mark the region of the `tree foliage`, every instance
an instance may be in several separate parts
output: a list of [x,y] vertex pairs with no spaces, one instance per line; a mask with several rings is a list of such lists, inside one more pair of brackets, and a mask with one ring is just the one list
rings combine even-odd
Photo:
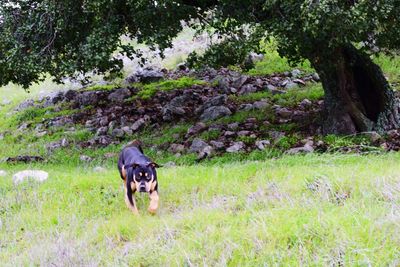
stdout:
[[272,36],[277,40],[280,53],[295,62],[308,57],[313,65],[340,47],[354,45],[362,51],[367,53],[392,52],[399,48],[400,40],[400,0],[394,0],[231,0],[204,0],[163,0],[159,1],[141,0],[3,0],[0,9],[0,86],[12,82],[28,86],[33,82],[39,81],[46,74],[50,74],[58,81],[67,76],[77,76],[92,72],[117,76],[122,67],[122,60],[116,56],[116,51],[129,57],[141,56],[140,51],[122,42],[121,36],[128,36],[154,48],[158,46],[161,50],[171,45],[171,41],[182,29],[183,22],[201,31],[208,30],[221,37],[222,42],[218,43],[202,56],[193,56],[192,59],[207,59],[212,65],[229,64],[242,60],[248,51],[259,49],[260,39]]

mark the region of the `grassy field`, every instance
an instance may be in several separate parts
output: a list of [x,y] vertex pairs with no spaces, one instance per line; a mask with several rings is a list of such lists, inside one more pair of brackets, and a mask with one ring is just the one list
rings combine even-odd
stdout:
[[332,154],[328,155],[289,156],[274,160],[164,168],[159,169],[161,205],[157,215],[151,216],[146,211],[148,200],[145,195],[138,195],[137,200],[141,216],[133,216],[124,204],[122,185],[115,166],[107,164],[105,172],[94,172],[91,165],[56,165],[35,165],[30,168],[47,170],[50,174],[49,179],[42,184],[27,182],[19,186],[14,186],[11,181],[12,173],[27,166],[0,166],[10,173],[0,180],[0,260],[3,266],[39,265],[46,266],[175,266],[295,266],[302,265],[325,266],[398,266],[400,257],[400,191],[400,154],[394,154],[361,156]]
[[[8,174],[0,179],[0,266],[300,266],[400,266],[400,154],[343,155],[334,153],[287,156],[275,149],[217,157],[203,164],[193,165],[196,154],[185,155],[178,159],[171,154],[161,154],[153,150],[145,151],[163,164],[172,159],[180,166],[159,168],[160,206],[157,216],[147,214],[148,197],[144,195],[136,195],[141,216],[134,216],[125,205],[122,185],[116,166],[116,158],[104,159],[103,154],[119,151],[123,144],[95,150],[77,149],[73,143],[89,139],[93,134],[79,127],[73,132],[66,133],[66,129],[50,130],[50,134],[40,138],[16,130],[19,122],[30,119],[34,120],[54,114],[32,109],[18,114],[12,112],[14,106],[23,100],[53,91],[70,88],[47,82],[31,87],[29,94],[13,84],[0,89],[0,132],[11,132],[0,143],[0,159],[25,153],[45,156],[47,164],[11,165],[0,162],[0,170],[5,170]],[[291,107],[305,98],[315,100],[323,97],[323,91],[319,83],[278,97],[265,92],[231,98],[238,103],[268,98],[275,104]],[[288,63],[273,51],[248,74],[263,75],[290,70]],[[189,123],[162,127],[158,136],[148,136],[144,130],[136,137],[155,144],[173,141],[174,134],[186,133]],[[12,184],[12,174],[25,169],[39,169],[49,172],[49,179],[41,184],[29,180],[17,186]],[[381,66],[391,82],[398,85],[400,77],[398,70],[400,59],[381,56],[375,59]],[[71,147],[47,153],[45,145],[64,137],[70,139]],[[328,144],[349,145],[354,141],[329,135],[324,140]],[[164,82],[156,87],[142,87],[142,92],[150,95],[155,90],[170,90],[171,82]],[[238,112],[225,122],[245,120],[249,115],[256,116],[250,112]],[[84,163],[78,159],[83,153],[95,159],[90,163]],[[305,73],[313,72],[307,62],[299,67]],[[207,132],[202,136],[205,140],[212,139],[214,132]],[[104,168],[102,172],[95,171],[96,165]],[[2,107],[3,101],[12,102]]]

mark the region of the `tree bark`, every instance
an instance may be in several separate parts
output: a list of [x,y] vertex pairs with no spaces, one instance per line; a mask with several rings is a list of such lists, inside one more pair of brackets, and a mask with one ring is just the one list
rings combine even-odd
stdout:
[[382,132],[399,127],[400,123],[399,110],[399,104],[384,75],[380,67],[373,62],[369,56],[352,46],[338,48],[328,57],[323,58],[316,56],[312,59],[313,65],[319,74],[322,82],[325,94],[325,116],[323,126],[323,134],[353,134],[357,132],[375,131]]

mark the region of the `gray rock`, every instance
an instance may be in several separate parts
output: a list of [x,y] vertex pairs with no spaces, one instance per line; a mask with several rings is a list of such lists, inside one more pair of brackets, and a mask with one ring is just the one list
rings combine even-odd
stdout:
[[195,138],[192,143],[189,149],[189,152],[193,153],[194,152],[198,153],[202,151],[204,148],[208,146],[208,145],[205,141],[201,140],[203,139]]
[[276,90],[277,89],[274,85],[270,84],[269,84],[265,87],[267,88],[263,88],[269,91]]
[[7,174],[8,173],[4,170],[0,170],[0,177],[5,177]]
[[28,100],[27,100],[19,104],[14,110],[17,111],[21,111],[26,109],[30,107],[33,107],[35,104],[34,100],[30,99]]
[[109,122],[108,118],[109,117],[106,116],[102,117],[99,121],[99,125],[103,127],[107,126]]
[[174,116],[181,116],[185,114],[186,113],[184,109],[184,108],[191,99],[191,97],[187,94],[184,95],[176,97],[169,102],[166,106],[162,108],[162,112],[163,118],[165,121],[169,121],[173,120]]
[[108,130],[108,127],[101,127],[97,129],[96,136],[101,136],[107,134]]
[[119,138],[124,136],[125,134],[123,130],[121,129],[117,129],[119,128],[112,130],[112,136],[117,137]]
[[256,92],[258,90],[257,87],[252,84],[247,84],[243,86],[242,86],[239,91],[238,93],[239,95],[243,95]]
[[249,77],[244,75],[240,75],[240,76],[233,78],[232,79],[232,87],[237,89],[242,88],[243,85],[247,82]]
[[67,117],[58,117],[60,118],[56,118],[50,121],[49,120],[48,126],[59,127],[64,127],[69,125],[73,125],[74,123],[72,119]]
[[139,69],[134,73],[129,76],[126,80],[126,82],[131,83],[138,82],[147,83],[156,82],[163,79],[164,78],[164,74],[159,70],[151,68],[147,68],[143,69]]
[[293,69],[291,72],[291,77],[296,78],[300,77],[302,73],[299,69]]
[[371,131],[373,132],[367,132],[361,133],[364,135],[368,137],[372,143],[374,143],[380,141],[382,139],[381,135],[380,135],[375,131]]
[[287,89],[291,89],[298,88],[298,84],[294,82],[290,81],[288,82],[283,86]]
[[95,104],[99,102],[99,93],[96,91],[85,91],[77,96],[76,98],[76,102],[81,106],[95,105]]
[[310,100],[306,99],[305,99],[300,102],[300,106],[303,108],[308,108],[312,106],[312,102]]
[[125,135],[130,136],[133,134],[133,130],[129,127],[127,126],[125,126],[121,128]]
[[236,153],[244,149],[244,143],[240,141],[241,142],[234,142],[231,146],[226,149],[226,152],[231,153]]
[[125,88],[121,88],[123,89],[118,89],[112,93],[108,95],[107,99],[113,102],[118,102],[120,103],[124,101],[124,99],[125,99],[132,95],[131,94],[130,90]]
[[201,106],[194,111],[198,114],[199,114],[203,112],[211,107],[218,106],[222,106],[226,104],[228,98],[227,95],[223,94],[209,99]]
[[227,125],[228,129],[235,131],[234,130],[238,129],[239,125],[239,123],[235,122],[236,123],[231,123]]
[[236,133],[232,131],[225,131],[223,135],[226,137],[232,137],[236,136]]
[[86,155],[81,155],[80,158],[81,161],[85,162],[89,162],[93,160],[92,158]]
[[253,108],[256,109],[264,109],[268,107],[269,105],[270,104],[266,101],[257,101],[253,103]]
[[230,79],[227,77],[223,77],[225,76],[218,75],[213,81],[217,83],[218,86],[222,91],[227,92],[230,90]]
[[69,145],[69,141],[65,138],[62,139],[58,141],[52,142],[46,145],[46,149],[49,151],[53,151],[59,148],[63,147],[67,147]]
[[312,141],[308,141],[303,147],[298,147],[290,149],[287,151],[285,152],[288,154],[293,154],[306,153],[310,153],[314,152],[313,143]]
[[198,154],[197,161],[199,161],[211,156],[212,155],[214,151],[213,147],[208,145],[209,146],[204,147]]
[[0,133],[0,140],[3,140],[5,136],[4,137],[4,133]]
[[245,136],[248,136],[252,133],[251,132],[246,130],[241,130],[243,131],[240,131],[236,134],[239,136],[243,136],[241,137]]
[[193,126],[188,129],[187,134],[190,135],[195,135],[202,132],[203,131],[207,129],[207,125],[206,124],[202,122],[199,122],[197,123]]
[[229,108],[228,108],[224,106],[214,106],[205,110],[201,116],[200,117],[201,120],[204,121],[214,120],[222,117],[231,115],[232,113]]
[[287,92],[282,90],[276,89],[271,89],[270,91],[273,95],[284,94]]
[[171,144],[168,150],[172,153],[174,154],[178,153],[182,153],[186,150],[185,149],[184,145],[180,144]]
[[68,90],[68,91],[64,93],[64,97],[67,101],[71,101],[75,99],[78,94],[78,92],[74,90]]
[[216,149],[221,149],[225,148],[225,146],[223,142],[216,141],[212,140],[213,141],[210,141],[211,146],[215,148]]
[[139,130],[144,127],[145,123],[146,125],[146,120],[143,118],[138,119],[136,122],[135,121],[131,127],[132,131],[135,132]]
[[278,109],[277,109],[276,113],[283,118],[290,118],[292,114],[292,111],[291,111],[286,108],[280,108]]
[[304,80],[300,79],[294,79],[293,82],[297,84],[299,84],[305,86],[306,84]]
[[317,82],[321,81],[320,80],[320,75],[319,77],[318,73],[314,73],[312,76],[312,79]]
[[248,111],[253,109],[255,107],[251,104],[247,103],[246,104],[242,104],[239,106],[239,110],[241,110]]
[[281,138],[285,136],[285,133],[283,132],[276,131],[272,131],[269,133],[274,142],[274,143],[278,142]]
[[255,142],[255,146],[260,150],[265,150],[266,147],[270,146],[270,144],[271,144],[269,140],[260,140]]
[[48,179],[48,173],[44,171],[38,170],[26,170],[18,172],[17,173],[13,175],[13,183],[16,184],[16,185],[21,183],[28,179],[31,179],[38,182],[42,182]]

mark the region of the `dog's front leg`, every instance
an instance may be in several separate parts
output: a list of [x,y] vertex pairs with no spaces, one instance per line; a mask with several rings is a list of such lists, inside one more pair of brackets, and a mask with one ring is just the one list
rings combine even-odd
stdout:
[[[138,211],[133,194],[136,190],[136,187],[132,188],[131,185],[125,184],[125,200],[126,204],[131,211],[136,215],[138,214]],[[134,183],[130,183],[133,184],[134,186]]]
[[151,193],[150,194],[150,204],[148,210],[150,213],[155,214],[158,208],[159,200],[159,198],[157,190],[155,190]]

